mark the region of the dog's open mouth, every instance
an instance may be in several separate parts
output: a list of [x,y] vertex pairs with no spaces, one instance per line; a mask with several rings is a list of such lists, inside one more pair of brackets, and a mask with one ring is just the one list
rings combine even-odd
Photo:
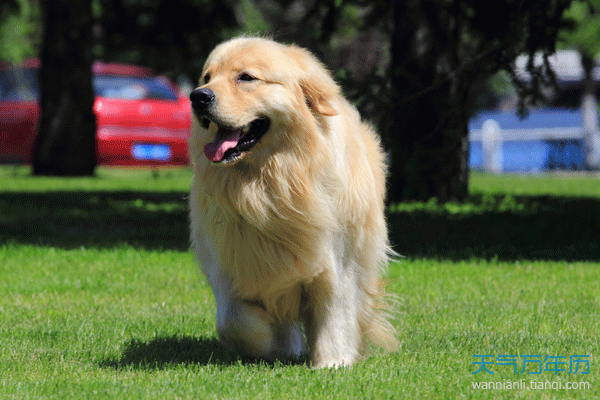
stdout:
[[[259,118],[240,128],[230,129],[219,126],[215,139],[204,146],[204,152],[206,157],[214,163],[226,163],[237,160],[246,152],[256,145],[269,129],[270,124],[270,120],[266,118]],[[206,120],[202,122],[206,125],[211,122],[205,119]]]

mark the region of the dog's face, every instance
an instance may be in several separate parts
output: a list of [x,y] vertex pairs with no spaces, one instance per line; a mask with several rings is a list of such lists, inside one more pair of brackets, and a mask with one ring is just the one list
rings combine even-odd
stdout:
[[275,151],[291,139],[289,133],[298,131],[297,125],[306,123],[307,119],[314,119],[320,115],[332,115],[337,114],[329,102],[338,92],[338,88],[320,63],[309,53],[301,49],[280,44],[266,39],[250,38],[239,38],[217,46],[209,56],[203,69],[200,85],[190,96],[192,107],[198,123],[197,128],[205,139],[199,141],[207,159],[215,165],[232,165],[244,158],[248,163],[258,159],[264,151]]

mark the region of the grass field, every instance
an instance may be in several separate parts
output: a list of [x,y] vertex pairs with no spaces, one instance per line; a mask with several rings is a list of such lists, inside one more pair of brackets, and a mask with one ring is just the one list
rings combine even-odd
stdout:
[[[214,331],[214,299],[189,250],[186,195],[190,180],[189,170],[165,170],[156,175],[146,170],[100,169],[96,178],[61,179],[32,177],[26,168],[0,167],[0,399],[83,399],[326,398],[423,399],[490,398],[600,398],[598,365],[600,326],[600,183],[595,175],[494,176],[473,174],[470,200],[464,204],[408,203],[392,205],[388,218],[396,250],[406,257],[389,266],[390,291],[398,295],[395,321],[401,345],[399,351],[388,355],[377,351],[351,369],[311,370],[305,365],[279,361],[275,365],[241,360],[221,347]],[[475,355],[486,355],[493,375],[478,371],[482,358]],[[473,389],[480,381],[503,385],[504,389]],[[578,372],[569,374],[570,357],[578,355],[580,361]],[[524,382],[525,388],[506,388],[510,382]],[[566,384],[580,387],[566,390]]]

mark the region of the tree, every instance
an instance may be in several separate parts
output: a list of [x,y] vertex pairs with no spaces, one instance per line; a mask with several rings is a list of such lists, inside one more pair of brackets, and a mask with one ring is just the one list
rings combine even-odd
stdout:
[[46,0],[41,2],[44,30],[41,54],[40,83],[40,97],[41,121],[33,156],[33,173],[37,175],[93,175],[96,165],[96,119],[93,111],[94,95],[92,84],[92,20],[91,0],[79,1]]
[[235,12],[235,1],[189,0],[164,0],[160,1],[134,0],[97,0],[99,19],[98,30],[100,38],[97,56],[106,61],[115,61],[132,63],[151,67],[160,72],[167,71],[174,75],[185,74],[195,80],[199,77],[204,60],[214,46],[236,32],[239,27]]
[[586,74],[591,73],[591,69],[595,63],[595,59],[600,52],[600,11],[600,0],[587,0],[585,1],[575,1],[571,4],[570,8],[565,11],[565,25],[559,35],[560,44],[577,49],[582,55],[583,60],[582,64],[586,70]]
[[42,64],[40,74],[41,98],[41,123],[33,158],[33,174],[48,175],[92,175],[96,166],[96,123],[93,111],[94,95],[92,84],[92,62],[95,57],[110,61],[130,62],[156,68],[160,72],[168,70],[176,74],[183,73],[196,77],[199,73],[204,57],[232,26],[237,26],[231,6],[219,1],[193,0],[151,1],[100,0],[68,1],[53,0],[41,2],[42,16],[45,27],[41,55]]
[[[549,0],[528,1],[524,0],[483,2],[476,0],[396,0],[393,4],[393,32],[391,46],[392,61],[390,66],[391,86],[391,104],[384,128],[384,141],[391,154],[390,196],[393,200],[437,198],[441,201],[462,200],[468,195],[468,122],[474,111],[472,90],[475,84],[488,78],[501,69],[509,70],[520,94],[522,107],[541,98],[541,87],[554,83],[554,76],[546,58],[554,51],[563,13],[571,1]],[[516,75],[513,60],[521,53],[529,54],[532,61],[527,65],[532,79],[525,80]],[[537,65],[533,63],[533,54],[542,51],[544,63]]]
[[561,44],[579,51],[584,72],[583,92],[580,100],[586,141],[586,160],[588,165],[596,168],[600,167],[600,130],[598,124],[598,104],[597,100],[598,90],[593,74],[593,70],[596,65],[596,59],[600,51],[600,14],[600,0],[588,0],[586,1],[575,1],[565,13],[568,24],[560,33]]

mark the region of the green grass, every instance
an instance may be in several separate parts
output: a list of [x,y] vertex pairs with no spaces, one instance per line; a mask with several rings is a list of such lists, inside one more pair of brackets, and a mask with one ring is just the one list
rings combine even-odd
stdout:
[[[600,398],[598,367],[600,322],[600,186],[596,176],[496,176],[473,174],[470,200],[464,204],[410,203],[392,205],[389,217],[395,248],[406,257],[390,266],[388,289],[398,296],[394,322],[399,332],[400,350],[389,355],[377,351],[350,369],[312,370],[303,364],[278,362],[273,365],[240,359],[220,346],[214,330],[214,299],[189,250],[186,197],[191,171],[184,169],[163,170],[156,176],[148,170],[100,169],[96,178],[61,179],[31,177],[27,168],[0,167],[0,398],[14,399],[265,398],[388,398],[445,399],[468,398]],[[539,375],[515,374],[508,366],[490,366],[494,374],[472,374],[478,367],[472,363],[476,354],[523,356],[535,354],[557,356],[590,355],[590,375],[546,372]],[[566,390],[472,389],[473,381],[520,381],[587,382],[591,389]]]

